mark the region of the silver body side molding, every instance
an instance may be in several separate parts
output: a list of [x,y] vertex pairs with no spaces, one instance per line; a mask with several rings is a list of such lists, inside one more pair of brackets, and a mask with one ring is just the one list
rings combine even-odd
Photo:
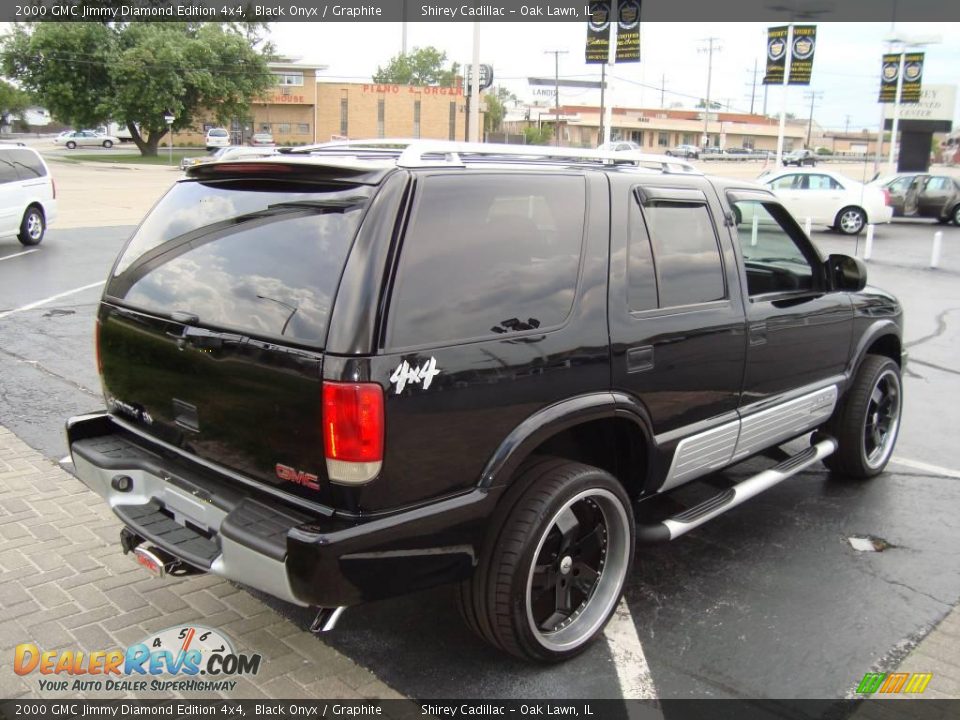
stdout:
[[738,413],[738,418],[689,436],[680,441],[674,454],[671,465],[660,491],[670,490],[689,481],[743,459],[764,449],[813,429],[828,419],[833,413],[839,394],[838,384],[831,384],[814,389],[804,388],[799,396],[781,400],[771,407],[768,402],[743,408]]

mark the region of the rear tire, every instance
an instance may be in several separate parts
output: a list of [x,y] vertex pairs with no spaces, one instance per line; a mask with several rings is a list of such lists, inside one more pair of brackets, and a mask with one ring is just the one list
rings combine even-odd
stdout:
[[46,226],[43,212],[37,206],[29,206],[25,212],[21,222],[18,238],[21,244],[25,246],[34,246],[39,244],[44,237]]
[[844,208],[839,211],[835,219],[834,227],[840,232],[847,235],[857,235],[862,231],[867,222],[866,214],[860,207],[850,206]]
[[66,148],[71,150],[76,148],[77,146],[75,142],[73,141],[68,141],[66,144]]
[[855,479],[866,479],[876,476],[884,470],[893,452],[899,429],[903,403],[903,394],[900,368],[891,358],[869,354],[864,360],[842,406],[838,408],[825,430],[838,441],[838,450],[824,461],[828,468],[837,475]]
[[618,604],[633,557],[634,525],[630,500],[621,484],[603,469],[549,457],[522,469],[514,484],[518,490],[504,498],[501,522],[495,524],[473,577],[463,583],[459,591],[460,609],[468,625],[487,641],[522,659],[557,663],[581,653],[601,632]]
[[109,140],[105,140],[102,145],[105,149],[109,149],[113,147],[113,142]]

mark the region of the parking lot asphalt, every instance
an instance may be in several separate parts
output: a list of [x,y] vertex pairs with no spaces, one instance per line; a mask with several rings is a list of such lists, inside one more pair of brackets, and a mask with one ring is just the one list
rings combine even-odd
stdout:
[[[905,415],[895,460],[884,475],[870,483],[848,484],[831,480],[821,467],[802,474],[670,545],[640,550],[616,632],[561,668],[533,667],[503,657],[474,638],[460,622],[448,587],[348,610],[335,632],[318,641],[369,670],[400,694],[417,697],[618,697],[654,693],[661,697],[845,697],[868,669],[892,669],[960,600],[955,518],[960,502],[960,447],[952,440],[960,419],[960,329],[960,229],[910,221],[877,229],[869,271],[871,282],[898,294],[905,306],[911,360],[905,380]],[[0,241],[0,423],[53,462],[64,456],[63,419],[102,406],[93,358],[92,325],[99,286],[132,226],[52,228],[38,251],[26,254],[16,241]],[[90,549],[103,558],[120,551],[106,534],[68,538],[78,551]],[[304,637],[311,614],[268,598],[261,598],[278,618],[288,618]],[[816,230],[813,238],[828,252],[856,253],[859,240]],[[847,542],[851,536],[881,537],[889,546],[884,552],[858,553]],[[932,233],[943,231],[943,262],[938,270],[927,269]],[[171,586],[173,593],[186,596],[201,579],[187,578]],[[764,461],[756,459],[726,472],[746,476]],[[197,606],[194,620],[203,621],[203,609]],[[268,634],[255,642],[273,643]]]

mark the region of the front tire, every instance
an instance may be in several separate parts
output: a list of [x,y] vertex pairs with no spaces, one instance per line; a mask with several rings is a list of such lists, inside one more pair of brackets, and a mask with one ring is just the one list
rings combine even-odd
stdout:
[[531,467],[515,481],[524,489],[506,514],[493,543],[486,544],[487,557],[483,557],[473,577],[461,587],[461,606],[470,626],[485,639],[519,658],[544,662],[560,662],[578,654],[600,635],[622,596],[626,576],[632,564],[634,545],[634,523],[630,500],[620,483],[607,472],[587,465],[550,458]]
[[113,142],[109,140],[105,140],[102,145],[105,149],[109,149],[113,147]]
[[877,355],[868,355],[860,366],[853,384],[842,406],[838,409],[828,425],[827,432],[835,437],[838,443],[838,450],[824,461],[827,467],[836,474],[853,479],[866,479],[876,476],[884,470],[893,452],[898,435],[903,403],[903,394],[900,367],[890,358]]
[[66,144],[66,148],[71,150],[76,148],[77,147],[76,142],[72,141],[68,141]]
[[837,215],[835,221],[835,228],[845,235],[855,235],[860,233],[866,224],[867,219],[864,211],[860,208],[851,206],[842,209]]
[[22,219],[18,236],[20,243],[25,246],[34,246],[39,244],[42,240],[44,236],[46,227],[43,212],[35,206],[32,206],[27,208]]

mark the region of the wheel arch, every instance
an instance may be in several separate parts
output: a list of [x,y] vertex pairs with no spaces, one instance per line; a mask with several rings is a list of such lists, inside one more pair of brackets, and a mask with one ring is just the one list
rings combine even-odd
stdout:
[[870,354],[882,355],[893,360],[902,368],[904,363],[903,348],[899,326],[891,320],[886,320],[875,323],[865,332],[861,336],[851,357],[851,361],[848,367],[848,377],[854,377],[863,361]]
[[610,473],[623,485],[632,498],[638,497],[649,474],[653,457],[651,425],[642,408],[620,394],[602,392],[570,398],[537,411],[514,429],[489,459],[481,476],[480,487],[510,484],[515,472],[527,458],[535,454],[546,454],[598,467]]

